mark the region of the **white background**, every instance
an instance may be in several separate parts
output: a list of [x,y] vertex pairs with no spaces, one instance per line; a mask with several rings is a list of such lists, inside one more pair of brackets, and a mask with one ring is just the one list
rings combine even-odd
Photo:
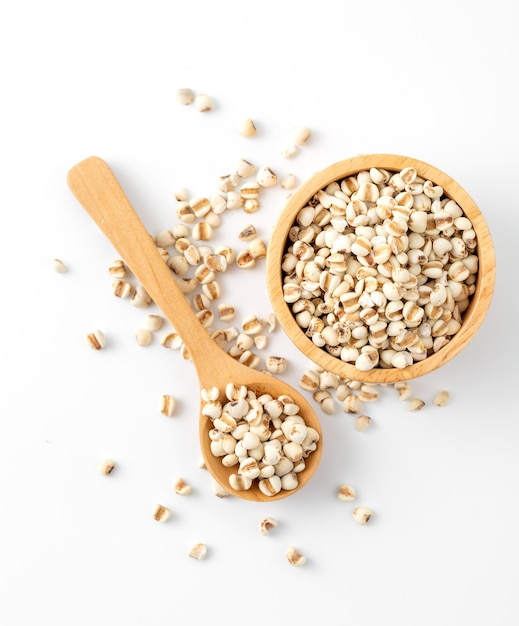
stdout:
[[[472,1],[272,2],[117,0],[4,2],[0,9],[1,334],[0,455],[0,623],[6,626],[120,624],[127,626],[200,623],[396,624],[403,626],[517,625],[519,473],[516,371],[517,161],[517,35],[512,3]],[[207,471],[200,469],[197,433],[198,389],[193,365],[160,345],[159,332],[150,347],[138,347],[133,334],[147,312],[113,296],[107,267],[117,256],[65,185],[68,168],[93,153],[108,160],[151,233],[176,224],[174,191],[184,185],[192,196],[213,194],[219,176],[230,172],[240,157],[297,176],[299,182],[334,161],[370,151],[415,156],[449,173],[472,195],[487,220],[497,251],[497,283],[491,310],[470,346],[451,363],[412,384],[414,394],[428,403],[421,412],[410,412],[389,388],[369,410],[373,423],[366,432],[356,432],[354,415],[321,415],[326,444],[318,474],[299,494],[267,505],[215,497]],[[249,272],[232,271],[222,277],[222,298],[237,305],[236,325],[246,315],[270,312],[263,263]],[[218,236],[239,249],[238,231],[252,220],[266,241],[287,193],[277,188],[253,217],[235,212],[225,218]],[[309,365],[278,328],[263,354],[283,354],[291,361],[285,377],[294,384]],[[181,86],[212,95],[216,109],[205,114],[178,104],[175,93]],[[280,156],[296,124],[311,127],[313,137],[292,161]],[[108,348],[98,353],[86,347],[85,334],[99,328],[107,335]],[[176,395],[179,407],[171,419],[159,414],[159,398],[166,392]],[[260,131],[255,139],[243,139],[235,129],[243,117],[253,117]],[[308,557],[305,567],[293,568],[285,560],[285,549],[292,544]],[[368,526],[356,525],[350,513],[360,503],[375,512]],[[344,481],[357,488],[356,503],[339,502],[335,490]],[[159,501],[174,513],[165,525],[154,521],[150,512]],[[174,495],[171,483],[180,475],[194,487],[190,497]],[[279,527],[265,538],[257,528],[265,514],[278,518]],[[117,460],[117,470],[108,478],[98,474],[98,463],[107,456]],[[186,555],[198,541],[208,544],[208,559],[199,562]],[[452,392],[449,406],[434,407],[432,397],[443,388]],[[70,272],[58,275],[50,267],[55,256],[66,262]]]

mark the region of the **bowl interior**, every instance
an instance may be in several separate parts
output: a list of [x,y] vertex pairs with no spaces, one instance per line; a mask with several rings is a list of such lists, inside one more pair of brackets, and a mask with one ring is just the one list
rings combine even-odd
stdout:
[[[479,328],[489,308],[495,284],[495,253],[489,229],[478,207],[469,195],[456,181],[440,170],[422,161],[410,157],[388,154],[370,154],[351,158],[335,163],[317,173],[300,187],[288,200],[272,233],[267,253],[267,283],[272,306],[281,326],[300,351],[317,365],[342,377],[373,383],[392,383],[416,378],[436,369],[457,355],[470,340]],[[301,208],[305,207],[318,191],[325,188],[331,183],[373,168],[384,169],[390,172],[398,172],[409,167],[415,168],[418,176],[442,187],[444,196],[454,200],[461,208],[465,216],[469,218],[476,234],[477,244],[475,252],[478,258],[478,267],[475,290],[470,299],[470,304],[463,314],[461,327],[443,347],[424,359],[402,368],[390,367],[378,367],[365,371],[358,369],[352,363],[343,361],[315,344],[297,323],[289,305],[284,299],[282,262],[289,243],[289,233]]]

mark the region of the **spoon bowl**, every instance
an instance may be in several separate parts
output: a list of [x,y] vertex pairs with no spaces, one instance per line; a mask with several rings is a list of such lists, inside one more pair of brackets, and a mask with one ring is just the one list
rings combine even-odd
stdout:
[[195,367],[201,389],[215,387],[220,390],[220,402],[226,402],[225,387],[231,382],[238,386],[244,385],[258,395],[269,394],[275,399],[286,394],[299,406],[299,413],[307,426],[315,429],[319,435],[317,447],[305,460],[305,469],[298,474],[298,486],[291,490],[282,490],[271,496],[264,494],[259,488],[256,480],[248,490],[236,490],[229,485],[229,476],[237,471],[236,467],[224,467],[220,458],[212,455],[209,432],[213,427],[212,421],[200,413],[199,420],[200,445],[206,467],[215,480],[229,493],[240,498],[253,501],[271,501],[286,497],[300,490],[316,472],[322,453],[322,431],[318,418],[306,399],[297,391],[280,379],[243,365],[219,348],[199,321],[177,284],[174,276],[158,252],[152,238],[146,230],[108,165],[98,157],[90,157],[74,166],[68,173],[67,182],[74,195],[109,240],[152,299],[181,337]]

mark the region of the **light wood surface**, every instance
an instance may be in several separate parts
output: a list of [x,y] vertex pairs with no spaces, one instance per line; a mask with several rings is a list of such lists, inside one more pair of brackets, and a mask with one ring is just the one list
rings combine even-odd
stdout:
[[[417,378],[433,371],[456,356],[475,335],[488,311],[494,290],[496,265],[493,242],[485,220],[474,201],[458,183],[442,171],[422,161],[410,157],[388,154],[370,154],[351,158],[333,164],[319,172],[306,182],[289,198],[272,233],[267,256],[267,276],[270,299],[278,320],[288,336],[301,352],[317,364],[342,376],[370,383],[391,383]],[[457,202],[471,221],[477,236],[479,267],[476,289],[468,309],[464,314],[462,326],[446,346],[424,360],[402,369],[393,368],[389,369],[377,368],[367,371],[360,371],[353,365],[342,361],[313,344],[298,325],[283,297],[283,282],[281,266],[289,231],[299,211],[316,193],[332,182],[371,168],[382,168],[392,171],[399,171],[406,167],[415,167],[419,175],[442,187],[446,195]]]
[[72,192],[102,231],[181,337],[194,363],[201,388],[215,386],[223,390],[228,382],[250,387],[258,394],[269,393],[273,396],[290,395],[299,406],[301,414],[307,425],[319,431],[320,439],[317,449],[306,460],[306,469],[298,475],[299,485],[294,491],[283,490],[275,496],[264,496],[255,483],[251,489],[244,491],[235,491],[228,485],[228,477],[236,468],[225,468],[211,452],[208,432],[212,426],[211,421],[199,414],[199,433],[201,450],[208,470],[217,481],[233,495],[249,500],[270,501],[286,497],[300,490],[315,473],[322,455],[322,430],[317,416],[305,398],[297,391],[281,380],[250,368],[239,363],[217,346],[195,315],[183,293],[179,289],[174,276],[161,257],[155,245],[106,162],[97,157],[89,157],[69,170],[67,181]]

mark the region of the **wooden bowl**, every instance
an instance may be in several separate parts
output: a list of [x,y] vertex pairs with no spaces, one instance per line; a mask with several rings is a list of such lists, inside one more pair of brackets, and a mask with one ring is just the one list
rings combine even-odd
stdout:
[[[431,372],[452,359],[468,344],[479,328],[490,306],[495,284],[495,254],[490,232],[480,211],[470,196],[456,181],[440,170],[426,163],[410,157],[388,154],[370,154],[350,158],[333,164],[319,172],[301,186],[288,200],[272,233],[267,256],[267,279],[269,294],[274,311],[284,331],[301,352],[318,366],[346,378],[372,383],[393,383],[416,378]],[[403,368],[387,367],[376,367],[367,371],[361,371],[351,363],[345,362],[314,344],[297,322],[283,295],[283,280],[282,261],[290,242],[289,233],[299,212],[319,190],[324,189],[331,183],[373,168],[380,168],[397,173],[408,167],[415,168],[419,176],[443,188],[443,195],[455,201],[471,221],[477,240],[478,268],[475,291],[471,296],[469,306],[463,313],[461,327],[448,343],[432,354]]]

